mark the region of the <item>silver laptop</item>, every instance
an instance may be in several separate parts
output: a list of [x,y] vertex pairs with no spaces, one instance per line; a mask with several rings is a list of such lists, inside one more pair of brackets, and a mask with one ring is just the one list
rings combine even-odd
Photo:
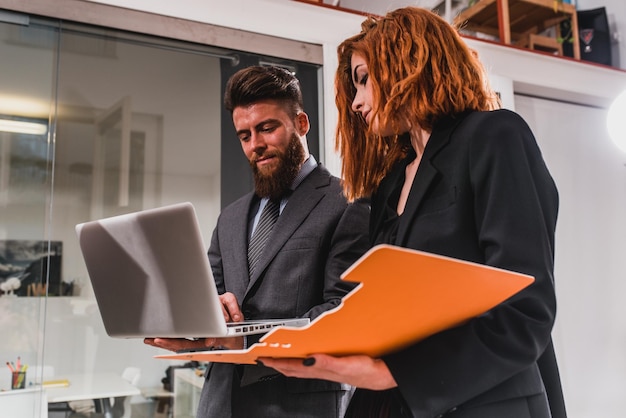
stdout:
[[277,326],[302,326],[310,323],[308,318],[283,319],[228,323],[224,319],[219,298],[194,209],[191,203],[186,202],[78,224],[76,228],[80,246],[107,334],[112,337],[129,338],[163,337],[178,338],[219,337],[264,333]]

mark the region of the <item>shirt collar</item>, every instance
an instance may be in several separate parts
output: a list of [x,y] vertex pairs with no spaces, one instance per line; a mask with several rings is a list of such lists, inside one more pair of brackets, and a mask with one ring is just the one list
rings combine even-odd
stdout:
[[313,155],[309,155],[309,156],[303,163],[298,174],[293,181],[291,186],[291,190],[294,191],[301,183],[317,166],[317,162]]

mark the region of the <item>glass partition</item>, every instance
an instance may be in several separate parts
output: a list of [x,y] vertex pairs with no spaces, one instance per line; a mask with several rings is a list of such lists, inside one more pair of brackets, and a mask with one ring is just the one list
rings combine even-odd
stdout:
[[[0,391],[12,388],[13,384],[22,383],[25,387],[40,374],[44,351],[46,294],[62,295],[68,289],[62,288],[59,271],[63,251],[62,243],[53,241],[50,229],[54,157],[54,145],[53,127],[55,100],[54,94],[59,37],[58,25],[51,21],[47,26],[32,25],[26,16],[4,12],[0,16],[0,93],[0,349],[2,365],[0,376]],[[21,412],[10,409],[15,396],[0,392],[0,412],[22,417]],[[27,380],[13,378],[11,370],[27,370]]]
[[[36,387],[43,381],[111,373],[121,375],[129,366],[139,370],[137,387],[161,387],[168,367],[179,363],[152,358],[163,351],[144,345],[140,339],[113,339],[106,335],[76,238],[75,225],[85,221],[185,201],[194,203],[207,246],[220,209],[252,188],[250,171],[235,134],[229,114],[223,110],[222,101],[225,80],[238,69],[253,64],[271,64],[289,67],[302,81],[312,126],[309,136],[311,152],[321,161],[318,111],[320,66],[210,46],[180,42],[69,22],[17,15],[18,21],[0,20],[0,118],[29,123],[42,131],[23,133],[0,131],[0,269],[0,351],[3,360],[30,364],[25,383]],[[9,368],[0,377],[0,390],[10,389]],[[20,102],[32,103],[38,111],[24,111]],[[57,402],[53,391],[47,392],[48,402]],[[21,284],[13,290],[11,283]]]

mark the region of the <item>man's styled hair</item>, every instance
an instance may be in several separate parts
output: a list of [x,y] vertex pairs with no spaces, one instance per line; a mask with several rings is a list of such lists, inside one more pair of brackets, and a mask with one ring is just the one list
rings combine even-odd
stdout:
[[279,102],[287,110],[291,117],[295,118],[303,109],[303,100],[299,80],[290,72],[282,68],[274,66],[251,66],[238,71],[228,80],[224,97],[224,106],[231,114],[236,107],[247,106],[263,100],[273,100]]

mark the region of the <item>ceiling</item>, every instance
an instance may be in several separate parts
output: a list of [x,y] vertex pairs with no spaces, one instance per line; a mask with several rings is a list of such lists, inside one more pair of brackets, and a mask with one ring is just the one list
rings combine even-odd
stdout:
[[[324,3],[352,10],[379,15],[383,15],[387,12],[394,9],[406,6],[415,6],[435,10],[440,10],[440,14],[443,14],[445,7],[445,0],[389,0],[385,1],[375,0],[323,0]],[[451,7],[454,8],[467,4],[469,0],[450,0]]]

